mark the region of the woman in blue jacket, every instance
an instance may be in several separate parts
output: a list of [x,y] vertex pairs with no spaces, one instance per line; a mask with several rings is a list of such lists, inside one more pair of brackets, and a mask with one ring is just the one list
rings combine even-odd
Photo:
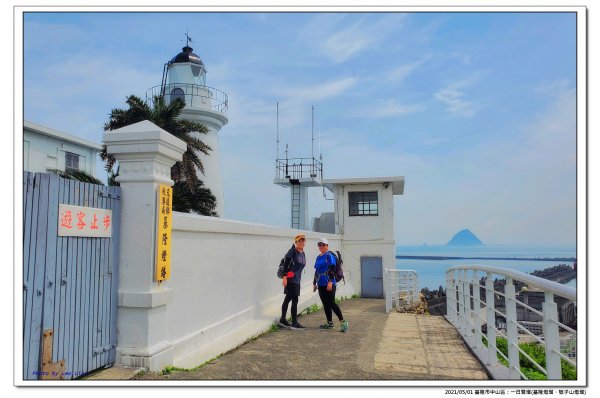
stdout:
[[336,282],[333,271],[336,265],[336,258],[329,250],[327,239],[321,238],[318,243],[320,253],[317,257],[315,264],[315,273],[313,281],[313,291],[318,289],[320,298],[324,308],[325,314],[328,322],[319,327],[323,329],[332,329],[334,326],[332,319],[332,311],[334,311],[340,322],[340,331],[345,333],[348,329],[348,322],[344,319],[341,311],[335,300]]

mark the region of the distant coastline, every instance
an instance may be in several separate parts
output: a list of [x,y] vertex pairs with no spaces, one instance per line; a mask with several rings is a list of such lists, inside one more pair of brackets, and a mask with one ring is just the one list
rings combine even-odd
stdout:
[[396,259],[428,260],[499,260],[522,261],[560,261],[573,262],[577,259],[574,257],[466,257],[444,256],[434,256],[426,255],[428,256],[410,255],[396,255]]

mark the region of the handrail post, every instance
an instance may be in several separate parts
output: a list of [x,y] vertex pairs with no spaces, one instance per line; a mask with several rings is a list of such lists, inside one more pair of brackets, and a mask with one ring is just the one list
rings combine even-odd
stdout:
[[505,297],[506,322],[507,334],[507,343],[509,366],[509,378],[519,380],[520,376],[519,372],[520,366],[519,360],[518,341],[517,313],[516,306],[515,287],[512,278],[506,276],[506,282],[504,291]]
[[458,322],[460,330],[465,331],[465,321],[466,319],[465,314],[464,295],[465,297],[464,290],[464,275],[465,271],[461,269],[458,273],[458,290],[459,300],[458,298],[459,304],[459,315],[458,313],[459,318]]
[[391,292],[391,281],[389,281],[390,277],[390,273],[388,268],[386,268],[385,271],[385,275],[388,283],[383,284],[388,286],[387,287],[385,297],[386,304],[385,305],[386,313],[390,313],[392,305],[391,299],[392,301]]
[[414,281],[413,288],[413,298],[414,302],[418,302],[419,300],[418,280],[418,276],[416,272],[414,272],[414,278],[413,283]]
[[407,303],[411,305],[412,301],[410,294],[412,290],[411,284],[411,280],[412,276],[411,273],[407,272],[403,274],[403,285],[404,295]]
[[481,311],[480,298],[480,289],[479,285],[478,272],[475,270],[473,270],[472,278],[473,292],[474,320],[474,335],[475,343],[474,341],[475,348],[479,348],[482,346],[481,327],[481,320],[480,315]]
[[486,335],[488,342],[488,365],[493,366],[497,366],[496,340],[495,319],[495,305],[494,282],[492,277],[492,273],[488,272],[486,275],[486,297],[487,319],[487,335]]
[[465,316],[465,330],[466,336],[473,336],[473,330],[471,326],[473,316],[473,312],[471,306],[471,293],[470,295],[471,287],[471,283],[468,278],[468,271],[464,270],[464,279],[463,290],[464,294]]
[[543,319],[544,335],[546,362],[546,368],[548,380],[558,380],[562,379],[561,362],[560,356],[556,353],[560,351],[560,344],[558,322],[558,314],[557,305],[554,301],[554,295],[549,292],[545,292],[545,300],[542,307],[544,316]]
[[399,272],[394,272],[392,282],[393,280],[392,301],[392,307],[399,307],[400,301],[399,303],[400,291],[400,283],[399,278],[401,277],[401,273]]
[[446,312],[455,325],[457,321],[456,310],[456,286],[454,276],[454,270],[453,270],[446,273],[448,280],[446,283]]
[[448,293],[450,290],[450,270],[446,270],[446,315],[451,322],[452,320],[452,315],[450,312],[450,302]]

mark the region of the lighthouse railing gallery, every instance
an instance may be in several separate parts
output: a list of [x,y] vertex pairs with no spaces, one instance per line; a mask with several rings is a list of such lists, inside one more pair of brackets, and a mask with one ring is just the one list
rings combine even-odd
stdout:
[[[576,362],[568,356],[569,352],[561,352],[560,335],[561,330],[570,337],[570,341],[576,341],[577,331],[559,321],[561,315],[572,311],[561,311],[567,307],[576,308],[576,289],[565,285],[513,270],[490,266],[470,265],[449,268],[446,274],[447,299],[447,318],[457,329],[467,343],[486,365],[490,369],[505,369],[497,374],[495,378],[520,379],[529,379],[520,369],[520,359],[528,361],[550,380],[562,380],[561,360],[576,367]],[[545,349],[545,364],[538,363],[519,346],[519,334],[540,344]],[[527,322],[519,322],[517,318],[518,308],[538,315],[542,320],[543,334],[537,335],[526,328]],[[526,291],[535,290],[545,297],[540,311],[517,299],[515,285]],[[497,347],[497,338],[505,338],[507,343],[507,356]],[[559,296],[563,302],[560,315],[556,300]],[[485,325],[486,333],[482,333],[482,325]],[[499,290],[505,280],[503,292]],[[505,366],[498,366],[499,357],[501,362]],[[495,283],[494,276],[501,278]],[[505,367],[508,363],[507,373]]]
[[188,106],[207,107],[214,111],[223,113],[227,111],[228,107],[228,97],[226,93],[222,91],[212,87],[194,84],[176,83],[155,86],[146,91],[146,101],[151,102],[157,96],[164,96],[167,104],[173,101],[177,98],[182,98]]

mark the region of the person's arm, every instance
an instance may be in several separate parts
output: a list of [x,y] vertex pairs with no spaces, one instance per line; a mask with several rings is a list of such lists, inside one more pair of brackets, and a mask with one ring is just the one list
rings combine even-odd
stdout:
[[294,254],[293,251],[294,247],[291,247],[293,248],[289,250],[284,257],[284,268],[285,272],[282,278],[282,284],[285,288],[287,285],[287,281],[290,268],[293,262],[293,258]]
[[326,256],[327,256],[328,270],[327,274],[328,274],[329,281],[334,281],[335,279],[335,268],[337,264],[336,263],[335,256],[330,252],[328,252]]
[[293,278],[296,271],[296,266],[295,257],[296,255],[295,250],[292,246],[292,249],[288,252],[289,256],[289,257],[286,275],[287,275],[288,279]]

